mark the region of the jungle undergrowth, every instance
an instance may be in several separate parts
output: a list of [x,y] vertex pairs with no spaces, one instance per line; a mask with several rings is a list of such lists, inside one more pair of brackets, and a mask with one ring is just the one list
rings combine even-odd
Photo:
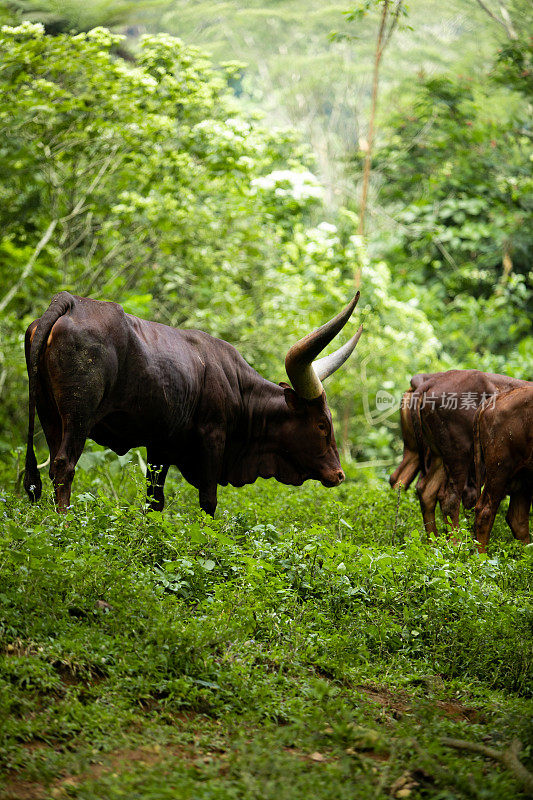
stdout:
[[353,472],[337,491],[309,483],[296,490],[266,480],[241,490],[221,489],[215,520],[198,510],[196,492],[175,474],[167,481],[165,513],[147,513],[138,461],[133,457],[77,471],[71,508],[65,516],[56,515],[47,482],[42,502],[32,507],[14,488],[8,469],[1,498],[0,569],[0,757],[5,784],[0,797],[210,797],[245,798],[354,797],[413,797],[521,797],[519,784],[508,771],[480,757],[453,751],[442,743],[443,737],[466,739],[501,748],[517,737],[523,742],[522,763],[532,769],[532,550],[514,542],[500,513],[486,557],[476,553],[467,518],[457,546],[443,538],[427,544],[415,498],[408,492],[398,501],[380,476]]

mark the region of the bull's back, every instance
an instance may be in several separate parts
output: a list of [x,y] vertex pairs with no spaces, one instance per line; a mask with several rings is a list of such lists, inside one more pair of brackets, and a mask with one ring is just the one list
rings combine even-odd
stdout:
[[526,382],[526,386],[520,386],[500,395],[493,403],[487,403],[481,410],[479,417],[479,438],[485,457],[499,466],[503,462],[518,464],[529,467],[533,467],[533,383]]

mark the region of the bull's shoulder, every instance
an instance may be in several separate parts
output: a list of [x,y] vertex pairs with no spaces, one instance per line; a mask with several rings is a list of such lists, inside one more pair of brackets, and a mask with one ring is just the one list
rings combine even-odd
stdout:
[[487,400],[483,405],[483,409],[484,413],[492,411],[494,416],[505,414],[518,414],[523,409],[533,409],[533,382],[530,385],[516,386],[500,393],[495,397],[494,402]]
[[180,329],[180,333],[183,341],[203,354],[206,358],[208,363],[212,364],[237,366],[244,368],[252,369],[236,348],[236,347],[225,340],[213,336],[203,331],[195,329]]
[[451,370],[426,376],[424,380],[419,380],[415,389],[419,394],[430,392],[436,394],[463,395],[467,394],[480,396],[496,393],[517,387],[527,385],[528,381],[500,374],[484,372],[476,369],[467,369],[465,370]]
[[454,381],[465,371],[461,370],[449,370],[432,373],[418,373],[411,378],[411,386],[415,392],[419,394],[424,392],[431,391],[442,384],[446,384]]

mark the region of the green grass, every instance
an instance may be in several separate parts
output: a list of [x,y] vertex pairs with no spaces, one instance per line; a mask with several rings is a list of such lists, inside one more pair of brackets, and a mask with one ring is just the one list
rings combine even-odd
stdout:
[[[420,533],[420,515],[412,494],[403,495],[396,519],[397,498],[379,477],[355,475],[336,491],[308,483],[298,490],[263,481],[241,490],[222,489],[215,521],[198,511],[195,491],[175,475],[168,481],[166,513],[146,514],[142,507],[143,487],[138,465],[109,460],[75,477],[74,508],[63,518],[55,514],[49,498],[31,508],[24,497],[5,491],[0,508],[0,760],[4,783],[1,798],[302,798],[509,798],[522,796],[513,775],[479,756],[461,755],[440,743],[444,735],[501,746],[518,736],[524,744],[523,763],[532,767],[532,611],[530,594],[533,553],[515,543],[499,517],[487,557],[476,555],[467,531],[455,547],[442,540],[428,547]],[[10,468],[5,471],[5,486],[12,482]]]

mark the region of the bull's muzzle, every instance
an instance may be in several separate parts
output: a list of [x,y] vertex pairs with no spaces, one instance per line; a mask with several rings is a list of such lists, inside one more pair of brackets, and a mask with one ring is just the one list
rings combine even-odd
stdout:
[[337,486],[345,480],[345,474],[342,469],[338,470],[335,470],[328,474],[323,476],[321,479],[322,484],[326,487],[331,488]]

